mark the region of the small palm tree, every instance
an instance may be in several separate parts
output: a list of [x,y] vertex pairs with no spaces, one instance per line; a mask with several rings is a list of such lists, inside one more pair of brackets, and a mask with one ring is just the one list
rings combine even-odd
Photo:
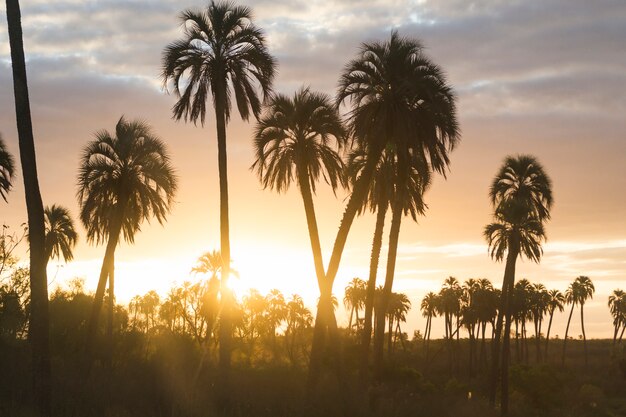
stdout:
[[47,259],[55,258],[59,259],[62,257],[65,263],[73,260],[73,249],[76,244],[78,236],[75,230],[74,224],[69,212],[66,208],[56,205],[44,209],[46,236],[46,249]]
[[205,253],[198,258],[196,266],[192,268],[192,272],[203,274],[210,274],[210,278],[207,282],[203,292],[202,310],[207,326],[207,339],[210,339],[216,327],[219,310],[219,303],[218,299],[221,284],[218,275],[222,269],[222,258],[219,251],[214,250]]
[[15,167],[14,160],[12,156],[8,151],[5,142],[0,134],[0,196],[7,202],[7,194],[10,190],[12,186],[12,181],[14,173]]
[[568,333],[571,319],[574,308],[576,305],[580,305],[581,313],[581,326],[584,342],[585,366],[588,366],[588,360],[586,340],[586,336],[584,326],[584,305],[587,299],[592,299],[595,291],[595,288],[590,278],[586,276],[579,276],[571,283],[566,292],[565,296],[568,304],[572,304],[572,308],[569,315],[566,329],[563,347],[562,363],[564,366]]
[[546,360],[548,357],[548,350],[550,334],[551,327],[553,319],[554,313],[558,308],[559,312],[564,312],[564,307],[566,300],[564,295],[561,291],[554,289],[548,291],[548,304],[547,308],[550,316],[546,337],[545,354]]
[[345,293],[343,301],[346,309],[350,310],[350,315],[348,328],[351,332],[352,326],[352,320],[355,312],[356,314],[356,325],[358,330],[359,312],[364,306],[365,300],[366,282],[357,277],[353,278],[345,289]]
[[[252,21],[251,9],[225,1],[212,1],[205,10],[185,10],[180,17],[183,24],[183,38],[168,45],[164,51],[162,61],[162,78],[165,85],[171,83],[178,100],[173,108],[174,118],[204,124],[208,100],[213,101],[217,130],[220,201],[220,251],[224,261],[222,275],[225,289],[230,273],[230,247],[226,136],[226,127],[230,119],[233,96],[241,118],[247,121],[251,115],[257,118],[260,114],[262,101],[257,91],[261,90],[263,100],[270,94],[276,63],[268,51],[264,34]],[[230,309],[234,302],[230,293],[225,299],[220,328],[220,369],[224,390],[227,390],[231,351],[232,326],[230,322]]]
[[[407,295],[403,293],[397,293],[393,292],[387,308],[388,328],[388,353],[391,355],[395,343],[401,333],[401,329],[400,324],[406,322],[406,315],[411,307],[411,303]],[[402,337],[401,339],[402,343],[404,343]],[[394,329],[394,323],[395,325],[395,332]]]
[[429,343],[431,333],[432,323],[432,319],[437,316],[438,306],[440,300],[438,295],[433,292],[428,292],[422,300],[420,307],[423,316],[426,317],[426,326],[424,334],[424,340],[426,351],[425,355],[428,360]]
[[149,126],[139,121],[127,121],[122,117],[117,123],[114,135],[104,130],[96,133],[94,140],[87,144],[82,155],[78,183],[78,198],[81,210],[80,218],[87,231],[87,240],[98,244],[106,242],[106,248],[93,305],[88,331],[87,352],[91,352],[95,336],[107,281],[109,278],[109,297],[114,298],[114,252],[122,236],[129,243],[134,243],[134,238],[144,220],[150,220],[153,216],[162,225],[170,210],[177,185],[177,179],[171,166],[169,156],[164,143],[153,134]]
[[615,344],[617,340],[621,329],[622,331],[619,337],[620,342],[624,332],[624,328],[626,328],[626,292],[620,289],[615,289],[608,299],[608,304],[613,320],[614,329],[613,344]]
[[[491,257],[500,262],[507,256],[501,296],[501,306],[497,321],[494,342],[494,351],[489,393],[491,403],[495,404],[498,369],[502,371],[501,379],[502,385],[501,415],[508,415],[508,384],[509,338],[511,322],[511,302],[515,279],[515,269],[517,258],[522,255],[535,262],[539,262],[542,252],[542,243],[546,237],[543,223],[549,219],[552,202],[551,181],[541,164],[534,157],[527,155],[514,156],[508,156],[492,182],[490,196],[494,211],[495,222],[485,226],[484,235],[488,243]],[[500,355],[500,337],[503,333],[502,365],[499,369]]]

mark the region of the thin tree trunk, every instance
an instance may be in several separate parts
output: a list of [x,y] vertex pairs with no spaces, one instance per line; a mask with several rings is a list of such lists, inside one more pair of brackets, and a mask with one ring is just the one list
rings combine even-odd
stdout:
[[550,317],[549,324],[546,336],[545,346],[545,350],[544,357],[545,355],[545,360],[548,361],[548,352],[550,335],[551,327],[554,313],[554,309],[552,309],[550,313]]
[[[489,383],[489,400],[492,406],[495,406],[496,400],[498,376],[500,368],[500,339],[502,335],[504,320],[505,316],[510,317],[510,307],[512,295],[512,288],[514,284],[515,276],[515,267],[516,261],[519,251],[519,246],[510,242],[509,247],[503,281],[502,292],[494,336],[492,343],[492,356],[491,375]],[[503,347],[502,361],[504,365],[505,359],[504,357],[506,353],[506,363],[508,367],[509,351],[510,320],[509,319],[504,337],[506,341],[506,352]],[[508,368],[505,374],[508,379]],[[508,389],[508,380],[506,383]],[[501,374],[504,375],[504,370]]]
[[618,342],[619,343],[621,343],[624,333],[624,332],[626,329],[626,324],[625,322],[622,328]]
[[354,307],[352,307],[350,313],[348,328],[348,333],[350,333],[352,329],[352,323],[354,311]]
[[[511,297],[509,297],[505,306],[505,325],[503,341],[502,366],[501,371],[501,416],[508,416],[509,394],[508,390],[509,384],[509,368],[510,346],[511,311]],[[510,279],[508,285],[508,290],[509,294],[513,294],[514,284],[514,274]]]
[[102,264],[96,292],[94,298],[90,319],[87,332],[87,338],[85,348],[87,356],[87,370],[89,370],[93,359],[92,356],[97,330],[107,282],[109,275],[109,271],[114,268],[114,253],[118,243],[122,225],[122,221],[124,212],[124,208],[126,204],[124,197],[119,200],[125,202],[118,205],[113,216],[109,232],[109,236]]
[[223,409],[228,406],[230,390],[230,372],[232,348],[232,310],[234,302],[233,295],[228,285],[231,259],[230,250],[229,217],[228,180],[226,134],[226,111],[227,89],[225,73],[218,70],[217,75],[218,82],[215,93],[215,110],[217,134],[219,187],[220,199],[220,254],[222,259],[221,272],[221,284],[220,289],[222,297],[219,332],[219,360],[218,373],[219,377],[218,407]]
[[566,365],[565,364],[565,357],[567,340],[569,328],[573,312],[575,305],[576,304],[572,303],[572,308],[569,315],[567,324],[566,329],[564,340],[562,356],[562,366]]
[[47,285],[44,212],[38,181],[35,150],[30,107],[21,22],[21,14],[18,0],[6,0],[6,9],[12,66],[15,105],[20,157],[24,184],[28,219],[29,236],[30,280],[31,301],[30,308],[29,338],[32,350],[32,377],[34,401],[40,415],[46,417],[51,415],[51,374],[49,340],[48,293]]
[[113,345],[114,345],[113,338],[113,330],[114,310],[115,304],[114,293],[114,258],[111,262],[111,267],[109,270],[109,283],[108,296],[109,294],[108,303],[108,324],[107,328],[108,358],[107,358],[109,367],[112,363],[113,351],[114,350]]
[[581,303],[581,326],[583,338],[584,347],[585,363],[585,370],[588,366],[588,355],[586,339],[586,335],[584,325],[584,312],[583,314],[584,307],[584,303]]
[[[382,148],[373,148],[361,175],[356,182],[344,212],[334,244],[333,249],[326,273],[325,292],[320,295],[320,300],[325,299],[331,300],[333,283],[336,277],[343,252],[353,220],[366,197],[375,168],[382,153]],[[310,388],[315,385],[321,364],[321,356],[320,352],[323,348],[324,342],[324,333],[323,329],[327,324],[320,320],[320,311],[316,316],[314,333],[311,348],[309,367],[309,375],[307,384]]]
[[[383,353],[384,331],[384,321],[385,313],[388,308],[391,295],[394,276],[399,235],[402,217],[402,206],[405,194],[404,187],[400,186],[397,188],[394,205],[392,212],[392,219],[390,228],[388,253],[385,282],[381,296],[380,307],[380,316],[374,341],[374,370],[376,379],[380,380],[383,369]],[[402,172],[402,167],[399,166],[397,171]],[[404,182],[400,180],[397,183],[401,184]]]

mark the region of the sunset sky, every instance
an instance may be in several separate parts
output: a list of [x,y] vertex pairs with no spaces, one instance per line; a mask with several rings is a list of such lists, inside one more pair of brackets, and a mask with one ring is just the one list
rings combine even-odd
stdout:
[[[491,260],[481,231],[492,220],[487,187],[507,154],[529,153],[538,157],[552,178],[555,202],[541,265],[518,261],[518,277],[563,290],[577,275],[588,275],[596,284],[596,296],[585,305],[587,337],[609,337],[613,327],[606,303],[611,290],[626,287],[626,4],[621,0],[479,1],[443,0],[246,1],[254,11],[255,23],[266,31],[269,49],[279,64],[274,90],[290,94],[304,84],[333,95],[343,66],[355,55],[361,42],[387,39],[392,29],[421,40],[432,60],[444,68],[457,94],[462,141],[452,154],[448,180],[437,177],[425,198],[430,209],[417,225],[406,218],[402,226],[394,291],[407,293],[413,304],[405,330],[424,329],[419,303],[426,291],[436,291],[450,274],[460,279],[487,277],[500,287],[504,266]],[[80,152],[98,129],[112,130],[120,116],[145,120],[168,145],[180,182],[175,206],[165,226],[144,224],[133,245],[121,244],[116,253],[116,291],[120,303],[154,288],[163,295],[172,284],[195,278],[188,273],[202,252],[219,248],[219,213],[216,136],[212,110],[204,127],[172,121],[171,108],[176,98],[164,92],[159,77],[162,48],[181,36],[178,13],[188,7],[204,7],[207,3],[195,0],[93,1],[21,1],[25,46],[41,189],[45,204],[63,204],[77,217],[76,181]],[[264,293],[275,287],[287,295],[298,292],[312,309],[318,294],[302,201],[296,187],[281,195],[263,189],[250,167],[253,161],[251,133],[254,126],[233,118],[227,131],[229,163],[232,259],[241,276],[234,284],[240,293],[253,286]],[[347,282],[356,275],[366,280],[374,221],[369,214],[354,222],[334,290],[340,300]],[[18,154],[5,5],[0,6],[0,132],[17,158]],[[64,266],[52,261],[48,275],[53,287],[75,276],[85,277],[88,289],[94,290],[104,249],[87,244],[82,226],[74,262]],[[335,197],[326,185],[320,185],[315,203],[327,263],[347,195],[342,191]],[[0,221],[14,228],[27,219],[20,171],[8,204],[0,201]],[[553,334],[563,335],[566,313],[556,317]],[[338,312],[340,323],[348,323],[343,306]],[[577,322],[570,331],[576,337],[581,331]]]

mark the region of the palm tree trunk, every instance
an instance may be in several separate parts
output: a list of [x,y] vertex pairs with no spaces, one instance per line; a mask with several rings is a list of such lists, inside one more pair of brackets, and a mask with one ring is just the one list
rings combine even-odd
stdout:
[[350,313],[348,328],[348,333],[350,333],[352,328],[352,323],[354,311],[354,307],[352,307]]
[[585,368],[589,367],[588,366],[588,356],[586,338],[585,330],[584,325],[584,312],[583,314],[584,307],[584,303],[581,303],[581,326],[583,338],[584,346],[585,364]]
[[[370,155],[361,175],[356,182],[342,218],[340,225],[334,244],[333,249],[326,273],[325,292],[321,294],[320,301],[323,299],[330,301],[332,293],[332,288],[337,274],[343,251],[354,218],[361,207],[366,197],[375,168],[382,153],[382,148],[372,148]],[[311,349],[309,368],[308,386],[311,387],[316,384],[317,378],[321,364],[321,352],[324,342],[324,335],[323,328],[326,324],[318,319],[321,319],[319,308],[316,317],[315,326]]]
[[388,324],[388,333],[387,337],[388,341],[388,358],[390,359],[392,355],[393,345],[393,329],[394,319],[392,315],[389,315]]
[[[402,217],[402,205],[404,201],[404,187],[398,187],[392,211],[392,219],[390,228],[388,253],[385,282],[381,296],[379,326],[377,324],[377,332],[374,339],[374,366],[375,378],[379,381],[382,375],[383,366],[384,318],[388,307],[391,295],[394,276],[399,235]],[[399,165],[398,170],[402,173],[402,169]],[[398,182],[402,184],[403,180]]]
[[114,258],[111,262],[112,265],[109,271],[108,308],[108,323],[107,328],[108,350],[108,357],[107,359],[109,366],[112,364],[113,348],[113,330],[114,308],[115,304],[114,300]]
[[[510,319],[507,322],[505,332],[503,336],[503,326],[505,317],[510,318],[510,313],[512,290],[515,278],[515,267],[516,261],[519,251],[518,245],[514,244],[510,244],[505,269],[501,297],[501,304],[498,313],[493,341],[492,342],[492,357],[491,374],[489,384],[489,399],[492,406],[495,406],[496,400],[498,376],[500,368],[500,340],[502,336],[506,344],[503,349],[502,361],[504,366],[506,356],[507,371],[506,375],[508,379],[508,370],[510,329]],[[508,389],[508,380],[506,383]]]
[[569,328],[573,312],[575,305],[576,304],[572,303],[572,308],[569,315],[567,324],[566,329],[564,340],[562,356],[562,366],[566,365],[565,364],[565,357],[567,340]]
[[49,345],[49,327],[45,240],[44,211],[38,181],[33,133],[24,54],[19,0],[6,0],[6,9],[12,66],[15,105],[20,157],[22,168],[28,219],[29,237],[31,303],[30,308],[29,338],[32,350],[32,374],[34,401],[40,415],[45,417],[51,415],[51,375]]
[[626,329],[626,324],[625,322],[622,328],[618,342],[619,343],[621,343],[624,333]]
[[545,346],[545,350],[544,357],[545,355],[545,360],[548,361],[548,351],[550,334],[553,317],[554,313],[554,309],[552,309],[550,313],[550,317],[549,324],[546,336]]
[[222,303],[219,331],[219,373],[220,387],[219,400],[224,406],[229,390],[229,383],[232,345],[232,313],[233,297],[228,286],[230,269],[229,210],[226,135],[226,77],[218,72],[217,76],[219,81],[215,92],[215,105],[218,151],[218,163],[220,198],[220,252],[222,260],[221,279]]
[[367,373],[369,361],[369,349],[372,333],[372,317],[373,313],[375,296],[376,280],[383,235],[385,219],[388,205],[384,204],[378,208],[374,234],[373,238],[368,281],[366,289],[365,313],[360,355],[360,380],[364,385],[368,377]]

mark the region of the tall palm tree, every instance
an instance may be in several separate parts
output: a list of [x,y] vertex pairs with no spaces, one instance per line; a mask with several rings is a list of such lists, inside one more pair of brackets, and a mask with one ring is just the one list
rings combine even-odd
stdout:
[[594,285],[589,277],[585,276],[578,276],[569,286],[565,295],[567,303],[572,305],[566,328],[563,347],[562,364],[564,366],[565,360],[566,346],[570,323],[573,311],[576,305],[580,305],[581,321],[581,326],[584,343],[585,365],[586,367],[588,364],[588,360],[586,340],[584,325],[584,305],[587,299],[592,299],[595,291]]
[[[326,278],[313,199],[317,183],[322,176],[335,192],[339,186],[345,186],[344,165],[338,153],[346,144],[346,137],[343,125],[338,112],[328,95],[311,91],[307,88],[301,88],[291,97],[281,94],[274,95],[269,101],[267,109],[256,127],[254,144],[256,159],[252,167],[256,171],[263,186],[281,192],[288,190],[292,180],[297,182],[303,200],[314,264],[320,295],[326,294]],[[317,315],[320,319],[330,324],[331,331],[336,333],[336,320],[328,298],[320,297]]]
[[121,237],[133,244],[135,235],[140,229],[141,223],[154,217],[162,225],[170,211],[177,185],[177,179],[171,166],[169,156],[164,143],[154,135],[148,125],[139,121],[127,121],[122,117],[118,122],[113,135],[105,130],[95,133],[95,139],[87,144],[82,154],[78,182],[78,198],[81,211],[80,218],[87,231],[87,241],[99,244],[107,242],[89,323],[86,350],[90,354],[95,337],[106,285],[109,277],[109,297],[114,298],[114,254]]
[[12,186],[12,181],[14,173],[15,167],[14,160],[12,156],[8,151],[5,142],[0,134],[0,196],[7,202],[7,194]]
[[47,259],[56,258],[60,260],[61,256],[66,263],[73,259],[73,249],[76,244],[78,236],[75,230],[74,223],[68,210],[64,207],[56,205],[44,208],[46,239],[46,249]]
[[[500,369],[502,388],[501,411],[502,415],[508,415],[508,384],[509,338],[511,322],[511,301],[515,278],[515,269],[517,258],[523,256],[534,262],[539,262],[542,254],[542,243],[546,237],[543,223],[549,219],[553,200],[550,179],[540,163],[534,157],[527,155],[508,156],[493,180],[490,190],[490,196],[494,211],[494,222],[485,227],[484,234],[489,246],[491,257],[498,261],[502,261],[506,255],[506,263],[501,296],[501,307],[496,325],[493,354],[492,373],[490,383],[490,402],[495,405],[498,370]],[[503,333],[502,363],[500,368],[500,337]],[[504,321],[504,333],[501,332]]]
[[[620,289],[615,289],[608,299],[608,304],[613,320],[614,329],[613,344],[615,344],[618,338],[618,335],[621,328],[623,334],[623,328],[626,327],[626,292]],[[621,335],[620,338],[621,341]]]
[[[346,101],[350,101],[349,123],[351,134],[368,153],[368,161],[353,189],[342,218],[326,273],[326,292],[323,296],[329,299],[352,222],[363,203],[378,161],[388,144],[394,144],[403,151],[412,150],[422,155],[432,169],[444,174],[449,164],[448,154],[460,139],[456,116],[455,97],[440,68],[429,60],[423,53],[423,47],[419,41],[402,37],[394,30],[389,41],[363,44],[357,58],[348,63],[343,72],[336,101],[338,105]],[[315,379],[320,365],[323,340],[321,331],[316,330],[312,345],[309,380]],[[326,323],[316,323],[316,327],[323,327]]]
[[47,283],[45,240],[44,209],[38,182],[37,168],[26,71],[19,0],[6,0],[6,10],[13,81],[20,159],[23,177],[28,218],[30,266],[30,289],[31,293],[29,335],[32,359],[32,369],[34,402],[41,416],[46,417],[51,414],[51,375],[49,345],[48,291]]
[[554,313],[557,309],[561,312],[565,311],[564,310],[564,305],[566,300],[564,295],[561,291],[554,289],[548,291],[548,300],[547,307],[550,318],[546,335],[545,355],[544,355],[547,360],[548,356],[548,350],[550,334],[551,327],[553,319]]
[[[232,99],[234,97],[240,117],[246,122],[252,114],[256,119],[260,114],[262,101],[269,95],[277,64],[267,49],[264,32],[252,22],[251,9],[225,1],[212,1],[205,10],[185,10],[180,17],[183,24],[183,38],[168,45],[163,52],[162,65],[162,78],[165,85],[171,83],[178,101],[173,108],[174,118],[204,124],[208,99],[212,99],[217,129],[219,182],[220,186],[220,251],[224,261],[222,275],[225,289],[230,273],[230,249],[226,133],[226,126],[230,120]],[[228,294],[222,313],[220,329],[220,369],[223,389],[227,390],[231,351],[232,326],[230,322],[232,295]],[[257,92],[261,89],[262,100]]]

